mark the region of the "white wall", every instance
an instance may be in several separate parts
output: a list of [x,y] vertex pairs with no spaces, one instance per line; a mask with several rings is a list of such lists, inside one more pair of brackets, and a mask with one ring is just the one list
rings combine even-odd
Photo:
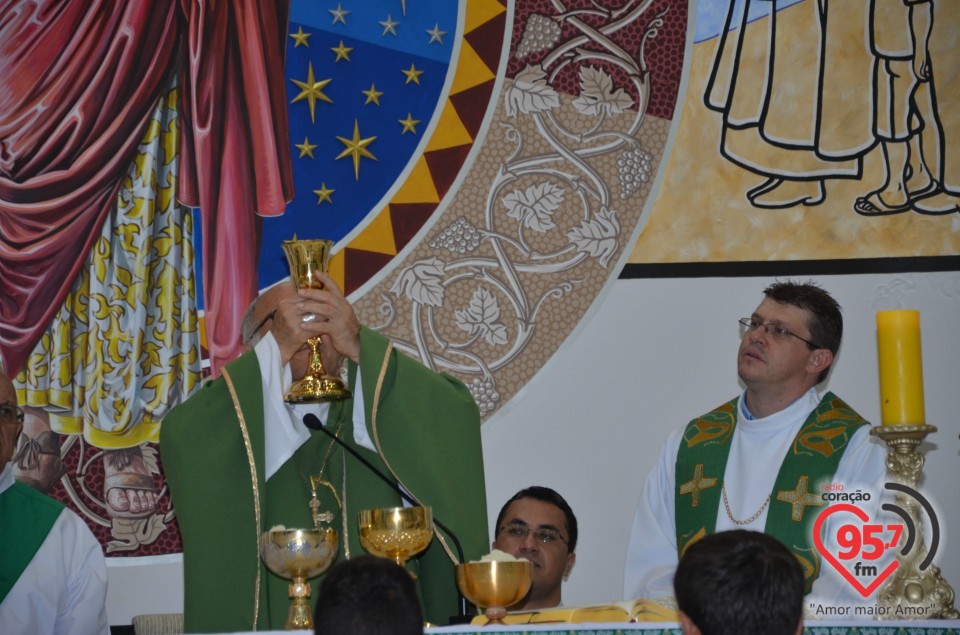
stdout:
[[[741,389],[737,381],[735,359],[739,338],[736,319],[750,314],[760,301],[769,278],[618,280],[590,318],[522,392],[483,428],[489,518],[492,525],[502,503],[520,488],[536,483],[554,487],[568,499],[580,520],[578,560],[564,591],[564,604],[577,605],[620,599],[623,561],[635,504],[643,478],[653,465],[663,439],[674,428],[736,395]],[[937,562],[955,589],[960,591],[960,546],[951,540],[951,528],[960,536],[960,511],[954,483],[960,466],[960,385],[960,273],[830,276],[816,278],[844,306],[845,336],[837,364],[827,385],[871,421],[880,422],[875,333],[875,310],[910,307],[921,311],[927,422],[940,429],[928,439],[924,492],[937,506],[943,531]],[[179,563],[159,565],[160,578],[150,583],[150,570],[134,567],[112,568],[108,608],[111,624],[128,624],[136,613],[182,609]]]
[[108,583],[107,612],[109,625],[128,625],[132,623],[132,618],[137,615],[155,613],[178,613],[183,611],[183,582],[182,553],[165,556],[134,558],[108,558]]
[[[564,589],[564,603],[571,606],[620,599],[623,564],[636,498],[668,432],[740,393],[735,362],[739,338],[737,319],[749,315],[759,303],[769,278],[710,279],[619,280],[593,317],[502,414],[485,424],[483,432],[490,528],[502,503],[521,487],[537,483],[554,487],[569,500],[581,527],[577,563]],[[952,542],[950,530],[960,537],[960,513],[955,485],[960,465],[960,384],[960,274],[831,276],[816,278],[844,306],[845,334],[837,365],[826,385],[872,422],[879,423],[879,396],[874,311],[891,308],[916,308],[921,312],[927,422],[940,429],[928,439],[924,491],[937,507],[943,532],[937,561],[955,590],[960,590],[960,538]]]

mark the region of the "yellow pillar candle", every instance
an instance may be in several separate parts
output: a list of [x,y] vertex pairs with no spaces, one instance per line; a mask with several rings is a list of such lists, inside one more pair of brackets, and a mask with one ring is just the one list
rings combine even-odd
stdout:
[[925,421],[920,328],[920,316],[917,310],[889,310],[876,312],[882,425],[923,425]]

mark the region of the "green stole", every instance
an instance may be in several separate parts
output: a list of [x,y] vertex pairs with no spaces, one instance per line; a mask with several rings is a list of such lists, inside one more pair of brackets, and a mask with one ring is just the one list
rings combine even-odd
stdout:
[[[361,509],[403,506],[401,498],[366,467],[361,465],[330,438],[318,431],[312,431],[310,438],[265,484],[265,496],[262,502],[264,518],[261,530],[266,531],[274,521],[290,527],[313,527],[308,483],[312,475],[324,480],[316,489],[320,512],[332,512],[334,519],[327,526],[338,532],[338,553],[335,563],[366,553],[360,543],[356,520]],[[287,615],[290,603],[289,594],[290,580],[277,576],[260,563],[262,575],[260,628],[280,628]],[[383,472],[389,474],[378,456],[354,443],[353,400],[331,403],[324,428],[336,433],[339,439],[363,455]],[[307,580],[311,587],[311,607],[315,603],[323,575]],[[418,559],[408,563],[408,569],[420,575]],[[355,386],[355,367],[350,365],[350,386]],[[292,501],[290,493],[299,493]]]
[[12,486],[0,495],[0,580],[0,603],[4,600],[42,544],[65,506],[61,503],[40,493],[26,485],[15,481]]
[[[344,451],[321,432],[312,432],[309,440],[267,481],[265,475],[262,387],[256,355],[249,353],[228,364],[223,374],[229,376],[245,423],[241,427],[225,379],[209,383],[202,391],[222,393],[209,401],[215,412],[193,415],[194,423],[214,417],[217,430],[209,429],[209,434],[196,434],[175,456],[165,451],[161,457],[171,465],[166,475],[174,496],[185,551],[185,627],[191,632],[282,628],[290,605],[288,580],[269,571],[259,557],[257,538],[275,524],[306,528],[312,527],[309,476],[318,474],[324,458],[329,455],[322,477],[331,484],[317,487],[320,510],[335,512],[330,527],[338,532],[338,561],[364,552],[354,529],[356,513],[361,508],[400,506],[399,497],[366,470],[344,462]],[[353,401],[331,403],[325,425],[331,430],[339,430],[339,438],[354,448],[352,420]],[[184,470],[181,461],[216,465],[226,477],[207,475],[208,483],[215,485],[216,492],[209,492],[193,470]],[[343,504],[344,478],[349,478],[351,493],[346,511],[338,508],[337,497]],[[308,580],[311,588],[311,605],[316,598],[322,575]],[[163,433],[169,427],[166,419],[161,430],[161,450],[173,445]],[[351,529],[345,541],[343,529],[344,518]],[[218,502],[218,496],[231,499],[231,505]],[[180,423],[175,419],[169,419],[170,430]],[[189,473],[193,478],[188,482],[181,475]],[[196,593],[197,587],[210,593]]]
[[[819,508],[825,505],[818,488],[832,478],[854,432],[868,422],[832,393],[828,392],[805,421],[782,462],[770,496],[770,505],[764,531],[782,541],[799,560],[804,570],[806,590],[808,594],[820,571],[820,557],[813,545],[812,528]],[[678,452],[675,475],[676,485],[675,500],[676,532],[678,555],[682,555],[688,546],[705,535],[714,533],[721,499],[721,486],[737,421],[739,397],[687,424]]]
[[[292,527],[311,527],[309,478],[318,473],[333,442],[321,432],[312,432],[309,440],[267,481],[264,477],[264,443],[262,387],[257,357],[252,350],[225,367],[240,409],[235,408],[228,383],[223,377],[207,384],[199,393],[169,413],[161,426],[161,453],[184,544],[185,627],[188,632],[219,632],[256,629],[282,629],[289,605],[289,581],[268,571],[258,556],[257,538],[276,523]],[[466,388],[456,380],[433,372],[393,349],[387,338],[363,328],[361,339],[362,380],[366,415],[378,454],[361,447],[357,450],[389,476],[394,468],[406,489],[434,508],[435,516],[451,527],[463,542],[466,560],[478,559],[489,548],[478,410]],[[355,527],[358,510],[402,505],[400,496],[338,447],[330,452],[322,477],[331,484],[317,488],[321,511],[334,511],[332,527],[341,535],[337,562],[364,553]],[[418,575],[426,619],[443,624],[458,610],[453,564],[438,536],[422,555],[407,564]],[[356,449],[353,431],[353,400],[331,404],[326,429],[339,430],[339,438]],[[322,576],[309,580],[314,602]],[[350,386],[355,387],[356,367],[350,362]],[[438,479],[436,474],[449,474],[452,478]]]

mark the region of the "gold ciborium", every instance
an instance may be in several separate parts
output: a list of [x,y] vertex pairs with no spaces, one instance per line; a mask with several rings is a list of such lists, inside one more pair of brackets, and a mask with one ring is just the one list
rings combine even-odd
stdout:
[[[320,352],[321,338],[318,336],[307,339],[311,350],[309,366],[306,376],[293,383],[284,400],[291,403],[310,403],[348,400],[352,395],[341,379],[328,374],[323,364]],[[289,266],[292,281],[297,289],[323,289],[323,283],[316,278],[318,273],[327,271],[328,263],[334,242],[329,240],[299,240],[295,238],[282,244]]]
[[286,630],[311,629],[313,625],[312,610],[308,600],[312,592],[306,579],[319,575],[328,569],[337,556],[338,538],[337,532],[331,529],[308,530],[298,529],[275,529],[263,533],[260,538],[259,547],[260,556],[270,571],[284,578],[290,579],[289,595],[292,599],[285,625]]
[[358,523],[361,546],[373,555],[392,559],[402,567],[410,558],[426,549],[433,538],[433,529],[432,508],[423,506],[363,510],[358,513]]
[[490,624],[502,624],[507,612],[507,607],[514,605],[526,596],[532,584],[532,564],[528,561],[506,561],[472,562],[456,565],[455,570],[456,583],[463,596],[476,606],[485,608],[485,614]]

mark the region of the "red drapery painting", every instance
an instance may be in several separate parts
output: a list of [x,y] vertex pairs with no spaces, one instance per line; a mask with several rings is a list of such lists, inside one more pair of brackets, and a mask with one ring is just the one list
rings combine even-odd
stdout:
[[181,92],[181,201],[201,209],[208,350],[214,372],[238,353],[242,311],[256,294],[257,214],[279,215],[293,192],[290,156],[285,152],[287,128],[283,81],[283,54],[288,3],[283,0],[184,0],[180,3],[126,0],[0,0],[0,291],[0,353],[7,375],[16,373],[60,305],[112,205],[151,112],[170,73],[179,69]]

